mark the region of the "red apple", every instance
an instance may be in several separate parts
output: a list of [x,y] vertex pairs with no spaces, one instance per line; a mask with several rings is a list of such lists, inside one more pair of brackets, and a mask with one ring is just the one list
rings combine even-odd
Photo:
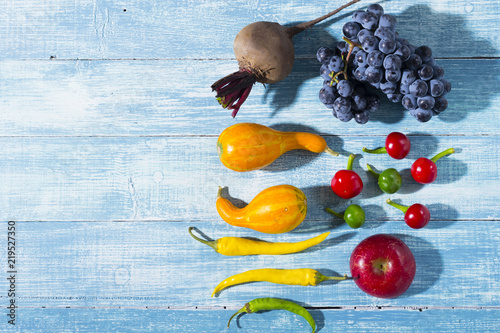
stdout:
[[414,257],[408,246],[401,240],[394,236],[386,234],[378,234],[369,237],[360,242],[353,251],[350,258],[350,271],[355,282],[360,289],[370,295],[381,298],[394,298],[403,294],[410,286],[415,276],[416,270],[416,265]]

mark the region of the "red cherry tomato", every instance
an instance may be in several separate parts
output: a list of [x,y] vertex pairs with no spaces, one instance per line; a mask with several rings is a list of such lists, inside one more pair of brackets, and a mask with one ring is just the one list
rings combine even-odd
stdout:
[[422,157],[414,162],[411,167],[411,174],[415,181],[422,184],[429,184],[435,181],[437,177],[437,167],[435,163],[429,159]]
[[355,154],[350,154],[348,160],[347,168],[345,170],[341,170],[337,171],[331,181],[331,187],[334,193],[340,197],[345,199],[349,199],[354,197],[358,195],[362,191],[363,187],[363,183],[360,177],[356,172],[352,171],[353,166],[353,162],[355,158]]
[[334,193],[340,197],[344,199],[349,199],[354,197],[361,193],[363,187],[363,183],[361,179],[358,174],[353,171],[349,170],[339,170],[334,176],[331,182],[331,187]]
[[404,217],[405,223],[409,226],[414,229],[419,229],[425,227],[429,223],[430,219],[430,212],[428,208],[421,204],[417,203],[410,206],[406,212]]
[[398,132],[392,132],[386,137],[385,146],[386,150],[389,155],[395,159],[401,159],[405,158],[408,154],[411,148],[411,143],[407,136],[402,133]]

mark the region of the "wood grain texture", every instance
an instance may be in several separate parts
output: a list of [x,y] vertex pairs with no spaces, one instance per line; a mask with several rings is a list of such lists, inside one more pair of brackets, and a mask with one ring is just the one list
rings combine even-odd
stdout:
[[[78,0],[26,1],[4,0],[0,5],[0,256],[2,271],[0,275],[0,332],[308,332],[309,326],[303,319],[283,310],[242,316],[226,330],[228,317],[252,298],[270,296],[293,300],[311,310],[320,332],[499,332],[500,288],[499,161],[500,125],[498,5],[495,1],[443,0],[383,1],[384,11],[396,15],[400,35],[416,45],[429,45],[453,86],[447,111],[423,125],[386,99],[367,125],[339,122],[317,99],[322,82],[315,53],[320,46],[333,46],[341,37],[341,28],[355,10],[371,4],[363,1],[336,16],[294,37],[296,61],[291,75],[279,83],[265,86],[257,84],[235,119],[217,104],[209,85],[238,68],[231,45],[238,31],[248,23],[263,20],[289,25],[310,20],[340,6],[344,1],[232,1],[140,1]],[[348,274],[350,253],[361,240],[375,233],[391,233],[407,242],[417,260],[417,276],[407,293],[397,299],[383,300],[364,295],[350,280],[307,287],[252,283],[229,288],[213,298],[209,296],[216,284],[230,275],[254,268],[315,268],[326,274]],[[264,169],[248,173],[236,173],[222,166],[216,152],[217,137],[225,128],[237,122],[256,122],[282,130],[300,130],[322,134],[330,147],[342,154],[338,157],[301,151],[289,152]],[[216,213],[215,202],[218,186],[227,186],[223,194],[242,207],[266,187],[288,183],[303,189],[309,200],[307,219],[293,232],[270,236],[225,224]],[[212,240],[225,236],[256,237],[270,241],[299,241],[327,230],[332,233],[323,244],[302,253],[283,256],[224,257],[191,238],[186,229],[191,226]],[[404,224],[402,213],[384,202],[389,196],[379,190],[374,178],[365,171],[367,162],[380,171],[393,166],[402,173],[404,186],[390,198],[402,204],[422,203],[429,207],[432,219],[427,228],[415,231]],[[340,200],[328,186],[335,171],[346,167],[348,154],[358,153],[354,166],[365,184],[363,193],[353,200]],[[386,155],[361,154],[362,147],[380,147],[389,131],[405,132],[413,142],[409,157],[397,162]],[[453,146],[457,152],[438,161],[438,178],[434,184],[421,186],[413,181],[408,168],[417,157],[428,157]],[[7,221],[16,221],[16,286],[17,326],[9,325],[6,317],[9,298]],[[351,202],[362,205],[368,219],[363,227],[355,230],[323,210],[327,206],[342,212]]]
[[[279,310],[254,314],[246,314],[233,320],[229,329],[225,328],[228,319],[237,308],[217,308],[179,309],[167,309],[159,308],[135,309],[131,308],[119,309],[109,308],[77,309],[69,308],[23,309],[23,318],[19,325],[23,332],[53,332],[55,326],[58,332],[94,332],[98,331],[115,332],[133,331],[138,332],[164,331],[175,332],[262,332],[263,327],[273,332],[310,332],[310,327],[305,320],[289,312]],[[498,310],[486,309],[481,311],[470,309],[426,309],[422,311],[415,309],[385,309],[381,311],[376,308],[369,309],[311,309],[310,311],[316,323],[318,332],[326,332],[332,328],[344,332],[424,332],[437,331],[498,332]]]
[[[6,42],[0,46],[0,59],[47,59],[54,57],[61,59],[223,59],[234,58],[232,50],[233,39],[241,28],[254,21],[271,21],[286,25],[290,25],[311,20],[323,15],[347,2],[338,0],[328,3],[304,0],[291,2],[269,1],[233,1],[229,7],[224,1],[188,1],[181,3],[174,1],[140,1],[78,0],[72,1],[58,0],[47,2],[25,1],[21,4],[14,0],[5,0],[2,5],[0,20],[8,27],[0,32],[0,39]],[[399,21],[398,32],[417,46],[424,44],[431,46],[437,57],[489,57],[498,55],[499,42],[494,31],[496,25],[496,4],[486,1],[477,3],[466,0],[419,0],[410,2],[392,1],[383,3],[386,12],[394,14]],[[322,23],[295,37],[296,55],[300,58],[313,58],[319,46],[341,40],[341,27],[354,10],[367,7],[371,2],[361,2],[342,12],[335,17]]]

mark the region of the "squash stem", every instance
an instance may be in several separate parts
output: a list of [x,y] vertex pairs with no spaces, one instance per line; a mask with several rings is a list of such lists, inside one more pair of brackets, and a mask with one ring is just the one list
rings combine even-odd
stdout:
[[211,247],[217,252],[217,241],[208,241],[200,238],[194,235],[192,231],[194,229],[193,227],[189,227],[188,230],[189,234],[196,240],[202,243]]
[[223,187],[220,186],[218,187],[217,198],[221,198],[222,196]]
[[339,153],[333,150],[327,146],[325,149],[325,152],[333,156],[339,156]]

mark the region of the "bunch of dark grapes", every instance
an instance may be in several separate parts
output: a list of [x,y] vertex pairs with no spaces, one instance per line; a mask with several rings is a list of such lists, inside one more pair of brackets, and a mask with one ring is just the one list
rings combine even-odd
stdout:
[[451,90],[451,83],[444,78],[444,69],[437,65],[432,55],[432,50],[427,46],[416,47],[397,34],[396,27],[396,19],[391,14],[385,14],[383,8],[377,4],[372,4],[367,9],[354,12],[352,19],[343,26],[344,41],[338,42],[333,50],[327,47],[321,47],[317,52],[317,57],[321,64],[320,75],[325,79],[319,94],[320,101],[333,110],[333,115],[342,121],[348,121],[353,118],[360,124],[367,123],[371,113],[378,108],[380,101],[377,96],[367,91],[374,88],[382,92],[391,102],[400,102],[407,111],[420,122],[426,122],[446,109],[448,105],[445,95]]

